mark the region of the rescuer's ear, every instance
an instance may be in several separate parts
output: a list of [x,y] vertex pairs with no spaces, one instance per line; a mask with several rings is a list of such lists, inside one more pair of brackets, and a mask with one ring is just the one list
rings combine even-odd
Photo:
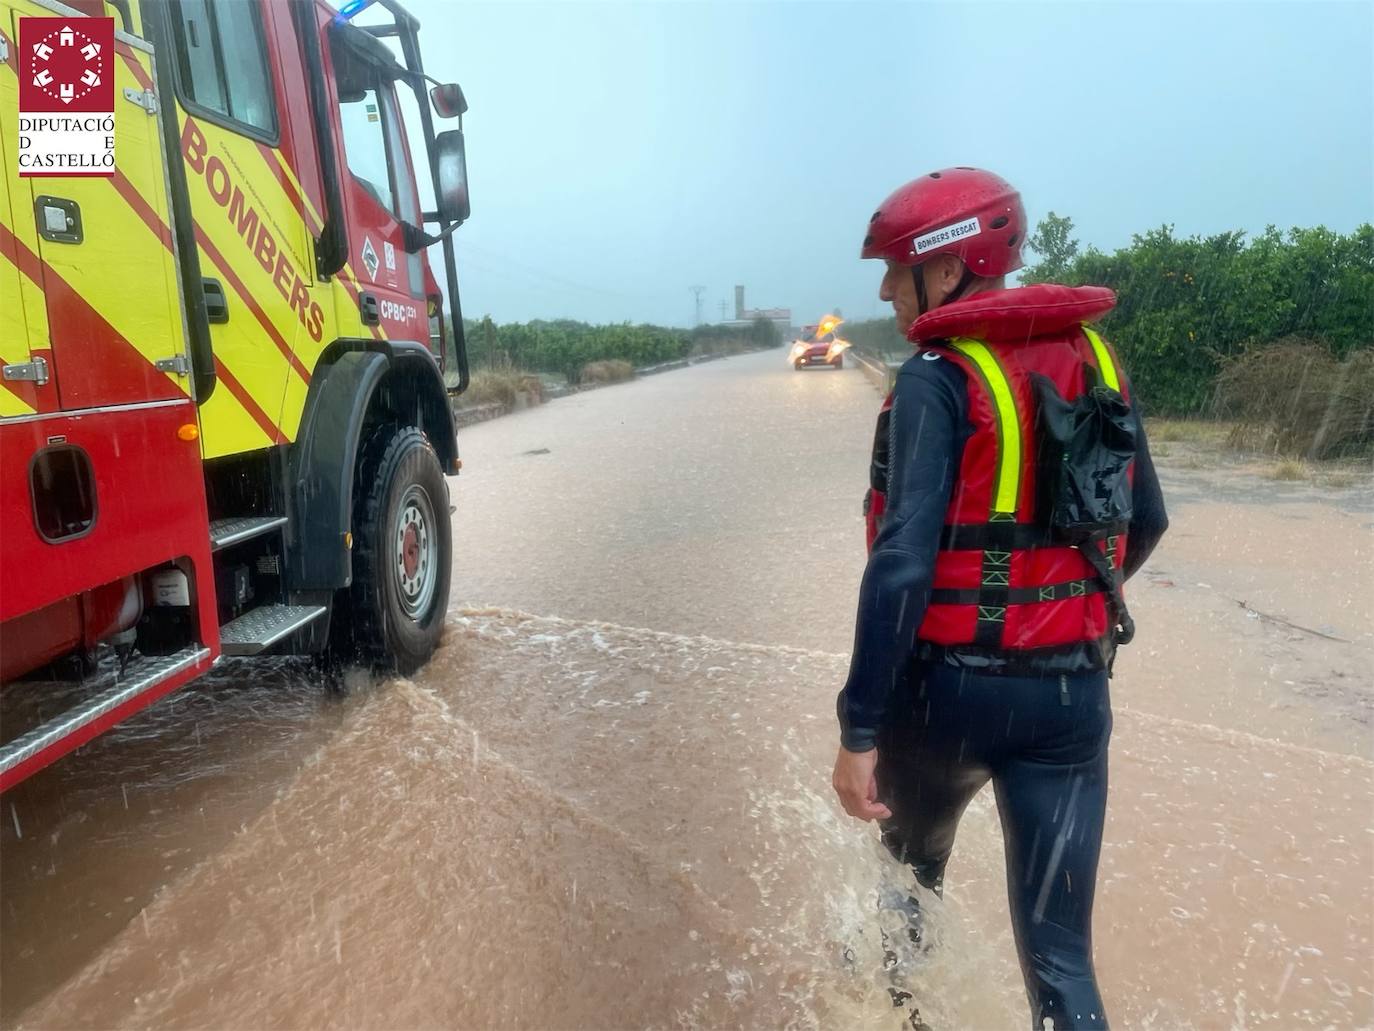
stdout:
[[938,307],[954,291],[961,281],[964,271],[963,262],[954,255],[946,253],[935,256],[924,264],[927,292],[931,307]]

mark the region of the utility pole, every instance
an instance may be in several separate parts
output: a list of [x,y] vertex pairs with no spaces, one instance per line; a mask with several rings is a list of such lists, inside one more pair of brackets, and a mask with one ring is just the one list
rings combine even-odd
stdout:
[[694,294],[695,308],[695,320],[694,325],[700,325],[702,322],[702,295],[706,287],[699,285],[695,285],[688,288]]
[[719,303],[720,313],[720,320],[723,324],[726,320],[728,304],[726,300],[722,299]]

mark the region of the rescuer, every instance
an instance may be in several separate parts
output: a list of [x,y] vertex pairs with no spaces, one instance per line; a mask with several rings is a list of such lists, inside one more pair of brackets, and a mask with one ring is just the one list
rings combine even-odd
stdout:
[[832,783],[848,814],[880,823],[883,842],[926,888],[939,892],[960,816],[977,791],[992,780],[1004,833],[1012,922],[1035,1029],[1050,1019],[1055,1029],[1107,1027],[1091,957],[1091,914],[1107,795],[1107,752],[1112,720],[1107,684],[1116,648],[1134,633],[1120,585],[1141,567],[1167,526],[1163,500],[1126,374],[1111,347],[1088,326],[1115,304],[1109,289],[1040,285],[1007,289],[1003,277],[1021,267],[1027,222],[1018,192],[997,176],[969,167],[930,173],[901,187],[881,204],[868,225],[861,256],[886,261],[880,292],[917,351],[902,367],[878,421],[867,502],[870,551],[861,587],[851,669],[837,704],[842,736]]

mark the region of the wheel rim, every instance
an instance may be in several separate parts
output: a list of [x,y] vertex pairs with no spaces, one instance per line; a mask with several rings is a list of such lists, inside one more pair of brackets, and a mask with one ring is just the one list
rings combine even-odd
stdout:
[[426,614],[433,601],[438,577],[438,542],[435,535],[436,526],[433,507],[427,492],[419,485],[411,484],[402,499],[397,524],[393,569],[402,607],[411,618],[418,619]]

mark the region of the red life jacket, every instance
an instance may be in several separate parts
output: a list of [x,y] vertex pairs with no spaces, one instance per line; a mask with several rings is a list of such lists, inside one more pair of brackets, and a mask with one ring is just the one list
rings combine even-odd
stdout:
[[[958,365],[966,373],[971,434],[966,443],[947,513],[927,613],[916,634],[919,641],[956,650],[1020,652],[1109,640],[1106,586],[1079,550],[1049,543],[1045,527],[1037,521],[1037,476],[1036,403],[1031,374],[1047,377],[1066,401],[1072,402],[1085,388],[1084,365],[1096,368],[1107,385],[1126,393],[1126,383],[1112,349],[1083,323],[1103,316],[1115,303],[1110,290],[1042,285],[982,293],[928,312],[914,323],[908,339]],[[869,547],[876,535],[885,505],[879,471],[885,478],[887,446],[883,420],[893,401],[890,394],[884,405],[874,452],[873,487],[867,502]],[[1118,574],[1126,552],[1125,528],[1098,544]]]

